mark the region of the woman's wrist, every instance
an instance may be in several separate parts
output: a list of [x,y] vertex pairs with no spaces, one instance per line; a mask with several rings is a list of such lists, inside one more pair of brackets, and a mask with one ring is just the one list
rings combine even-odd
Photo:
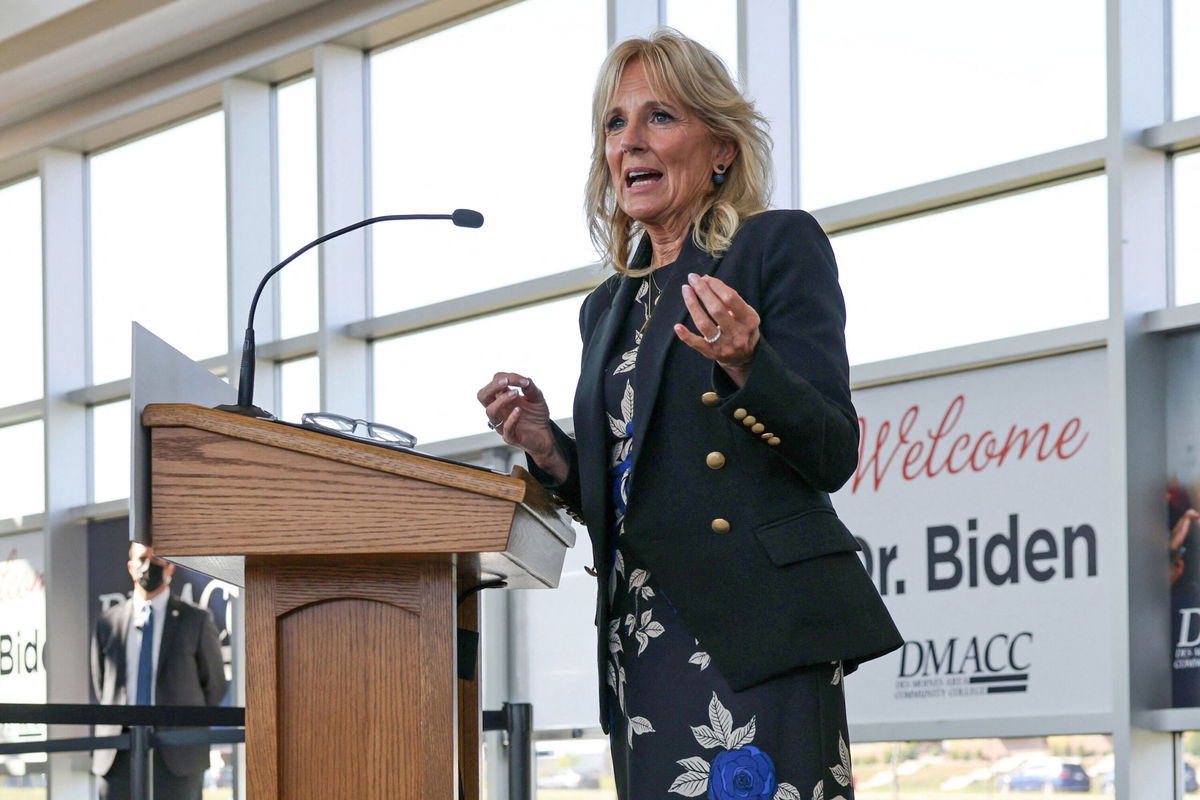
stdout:
[[757,349],[757,347],[745,361],[736,364],[717,362],[717,363],[730,379],[740,388],[744,385],[748,376],[753,359]]
[[556,444],[552,444],[548,450],[539,452],[528,450],[526,452],[540,470],[551,476],[555,482],[560,484],[567,480],[569,473],[569,467],[564,457]]
[[739,388],[744,386],[749,370],[748,366],[743,367],[721,364],[719,364],[731,381],[736,384]]

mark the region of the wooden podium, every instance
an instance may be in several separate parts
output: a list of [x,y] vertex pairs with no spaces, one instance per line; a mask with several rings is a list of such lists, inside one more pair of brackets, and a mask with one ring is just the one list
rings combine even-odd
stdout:
[[483,581],[502,577],[511,588],[555,587],[573,531],[551,504],[542,488],[520,468],[508,475],[341,438],[306,429],[190,405],[148,404],[141,419],[150,433],[150,528],[155,552],[166,557],[210,557],[243,568],[246,593],[246,742],[249,798],[455,799],[459,772],[468,798],[478,797],[479,683],[456,680],[456,625],[477,629],[476,592],[458,605],[460,594]]

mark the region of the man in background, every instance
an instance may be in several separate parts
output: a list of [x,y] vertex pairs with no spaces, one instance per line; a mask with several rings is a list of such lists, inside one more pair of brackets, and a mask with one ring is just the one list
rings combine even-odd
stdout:
[[[103,705],[219,705],[227,685],[217,629],[209,611],[171,596],[168,585],[176,566],[156,557],[150,547],[134,542],[129,547],[128,570],[135,586],[131,598],[106,610],[97,622],[91,646],[91,669],[94,692]],[[200,800],[204,773],[209,765],[209,745],[203,744],[153,749],[153,797],[174,800]],[[130,796],[130,760],[128,751],[98,750],[93,753],[92,772],[100,777],[100,800],[123,800]],[[118,726],[96,726],[96,736],[120,734]]]

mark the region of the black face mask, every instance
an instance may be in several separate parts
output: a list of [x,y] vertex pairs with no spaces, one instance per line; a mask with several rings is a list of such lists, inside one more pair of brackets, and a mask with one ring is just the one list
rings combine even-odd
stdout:
[[143,565],[138,574],[137,579],[137,584],[143,588],[147,593],[152,593],[161,587],[164,582],[164,569],[162,565],[153,561],[148,561]]

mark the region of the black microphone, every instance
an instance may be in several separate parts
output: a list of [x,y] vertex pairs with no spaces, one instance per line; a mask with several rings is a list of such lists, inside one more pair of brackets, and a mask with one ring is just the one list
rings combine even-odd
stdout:
[[431,214],[385,215],[365,219],[322,236],[305,245],[268,271],[260,281],[251,303],[242,351],[238,389],[238,405],[219,405],[216,409],[258,418],[275,419],[274,415],[253,405],[255,366],[255,341],[253,323],[258,301],[267,282],[277,272],[313,247],[344,234],[382,221],[399,220],[450,220],[458,227],[480,228],[484,221],[483,215],[476,211],[468,209],[457,209],[451,214]]
[[461,227],[478,228],[482,226],[484,221],[483,215],[476,211],[469,209],[457,209],[450,215],[454,225]]

